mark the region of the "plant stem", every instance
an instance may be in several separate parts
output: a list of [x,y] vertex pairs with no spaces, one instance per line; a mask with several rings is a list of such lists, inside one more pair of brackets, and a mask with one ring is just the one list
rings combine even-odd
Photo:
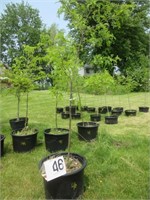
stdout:
[[68,158],[69,160],[70,153],[71,139],[71,131],[72,133],[71,127],[72,123],[71,125],[72,119],[71,113],[72,99],[73,98],[72,91],[72,79],[70,79],[70,99],[69,103],[70,101],[69,106],[69,133],[68,146]]
[[79,110],[80,110],[82,122],[84,121],[83,118],[82,106],[81,101],[81,94],[80,96],[78,85],[77,88],[77,92],[79,100],[79,104],[80,108]]
[[131,109],[130,101],[129,94],[128,92],[128,101],[129,109]]
[[29,95],[27,91],[26,102],[26,114],[25,125],[25,129],[27,127],[27,123],[28,113],[28,107],[29,97],[28,99]]
[[18,92],[17,97],[18,101],[17,110],[17,119],[19,122],[19,119],[20,115],[19,117],[20,109],[20,94]]
[[56,109],[57,111],[58,101],[58,97],[56,93],[56,105],[55,116],[56,128],[57,130],[58,126],[58,121],[57,116],[57,112]]

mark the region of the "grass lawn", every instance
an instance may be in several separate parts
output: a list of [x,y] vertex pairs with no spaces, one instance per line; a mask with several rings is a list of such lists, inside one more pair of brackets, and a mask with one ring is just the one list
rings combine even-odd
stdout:
[[[104,115],[102,115],[102,119],[99,126],[98,138],[94,141],[90,142],[79,141],[77,135],[77,130],[76,123],[81,120],[73,120],[72,127],[73,130],[71,151],[85,156],[87,160],[87,166],[85,169],[85,191],[81,199],[129,199],[150,199],[150,191],[149,186],[150,182],[149,175],[150,164],[149,159],[149,136],[150,130],[148,126],[150,125],[150,112],[146,113],[138,112],[138,106],[150,106],[150,94],[146,93],[146,100],[144,93],[133,93],[129,95],[131,109],[137,109],[137,116],[131,117],[126,117],[124,113],[120,116],[116,125],[109,125],[104,123]],[[26,153],[13,153],[11,131],[9,123],[9,119],[16,117],[17,110],[16,109],[17,105],[16,98],[11,94],[2,93],[1,98],[0,117],[1,131],[6,137],[4,144],[5,148],[5,153],[0,162],[0,199],[3,200],[9,199],[14,200],[32,200],[43,199],[45,198],[44,193],[43,181],[38,168],[39,161],[44,157],[50,154],[45,148],[43,130],[50,127],[55,127],[55,101],[53,97],[51,97],[49,91],[34,91],[30,93],[29,100],[29,126],[39,129],[38,138],[38,143],[36,147],[32,152]],[[124,110],[130,108],[127,95],[110,95],[106,97],[106,102],[104,96],[98,96],[81,94],[81,97],[83,105],[99,107],[105,105],[109,105],[113,107],[123,106]],[[68,119],[61,119],[60,114],[58,117],[59,120],[58,125],[63,128],[68,128]],[[25,116],[25,97],[23,96],[21,103],[21,116]],[[62,107],[68,106],[68,96],[66,95],[64,99],[59,102],[59,106]],[[83,113],[85,121],[90,121],[90,113]]]

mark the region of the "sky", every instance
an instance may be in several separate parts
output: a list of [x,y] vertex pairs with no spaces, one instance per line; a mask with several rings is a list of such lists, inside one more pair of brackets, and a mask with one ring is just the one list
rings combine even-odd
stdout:
[[[60,6],[60,2],[59,4],[58,0],[24,0],[24,2],[28,2],[29,5],[31,5],[31,7],[39,10],[39,14],[44,24],[46,24],[47,27],[50,27],[51,25],[51,24],[55,23],[57,24],[59,29],[64,29],[66,33],[67,31],[68,33],[67,23],[64,19],[63,21],[63,16],[62,14],[59,18],[57,12],[57,11]],[[6,7],[5,5],[12,2],[15,3],[20,3],[23,1],[21,0],[0,0],[0,14],[3,13],[3,12]]]

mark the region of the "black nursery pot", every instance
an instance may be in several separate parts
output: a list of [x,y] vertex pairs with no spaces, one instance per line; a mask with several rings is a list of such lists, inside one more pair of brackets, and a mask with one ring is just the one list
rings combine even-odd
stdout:
[[96,110],[96,108],[94,107],[87,107],[87,112],[95,112]]
[[81,111],[87,111],[88,107],[89,106],[82,106],[81,109]]
[[27,135],[18,135],[17,136],[16,131],[13,131],[11,135],[12,135],[13,149],[14,151],[19,153],[26,152],[30,151],[35,148],[37,141],[37,137],[38,131],[36,128],[33,132],[33,134]]
[[78,123],[77,124],[78,132],[78,136],[79,140],[90,141],[96,138],[98,133],[98,126],[100,125],[95,122],[80,122]]
[[[55,128],[55,133],[57,129],[58,133],[59,134],[53,134],[51,130],[53,129],[47,129],[44,131],[45,143],[46,150],[50,152],[55,152],[61,150],[65,150],[68,146],[69,130],[67,129],[57,128],[56,130]],[[59,132],[64,132],[60,134]]]
[[63,112],[63,108],[59,107],[56,108],[56,113],[62,113]]
[[102,114],[106,114],[107,112],[111,112],[112,108],[111,106],[102,106],[104,107],[99,107],[98,110],[98,112]]
[[[68,173],[62,176],[50,181],[47,181],[43,178],[45,194],[45,198],[48,200],[49,199],[76,199],[83,194],[84,188],[84,170],[87,164],[86,159],[78,154],[70,153],[71,156],[79,160],[82,165],[82,167],[74,172]],[[53,156],[56,154],[52,154],[47,157],[43,158],[39,163],[39,168],[41,168],[44,161],[45,161],[51,158],[51,156]],[[56,157],[66,155],[68,154],[66,153],[60,153],[55,156]]]
[[139,107],[139,112],[149,112],[149,107]]
[[69,113],[62,112],[61,114],[61,118],[64,119],[68,119],[69,117]]
[[136,110],[125,110],[125,115],[128,116],[136,116]]
[[5,136],[1,134],[0,135],[0,142],[1,146],[0,151],[0,156],[1,158],[4,154],[4,144]]
[[105,124],[118,124],[118,116],[105,116]]
[[112,108],[111,114],[114,116],[118,116],[122,114],[122,110],[121,110],[114,108],[113,110]]
[[114,107],[113,110],[117,110],[123,112],[123,107]]
[[[77,109],[77,106],[71,106],[71,114],[75,114]],[[70,107],[68,106],[65,107],[66,112],[70,112]]]
[[9,120],[10,124],[12,130],[17,131],[21,131],[24,127],[25,129],[25,125],[28,125],[28,118],[24,117],[20,117],[19,120],[17,118],[11,119]]
[[74,113],[76,114],[71,114],[72,119],[80,119],[81,117],[81,113]]
[[101,121],[101,115],[99,114],[91,114],[90,117],[91,122],[92,121],[97,121],[95,122]]

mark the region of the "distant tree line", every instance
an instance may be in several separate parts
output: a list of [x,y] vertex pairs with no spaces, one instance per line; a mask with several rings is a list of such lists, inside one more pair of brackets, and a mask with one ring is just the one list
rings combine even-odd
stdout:
[[[75,45],[80,59],[85,64],[90,64],[97,73],[107,70],[111,76],[118,79],[118,75],[114,75],[114,71],[117,65],[120,75],[120,76],[131,80],[134,84],[133,91],[147,91],[149,83],[149,34],[150,27],[148,11],[149,12],[149,0],[88,0],[59,0],[61,4],[59,11],[59,14],[64,14],[66,20],[68,21],[69,33],[73,39]],[[50,74],[54,69],[52,64],[48,56],[48,49],[56,45],[54,39],[57,34],[63,32],[63,30],[59,30],[54,23],[50,28],[46,28],[40,18],[38,9],[34,9],[27,3],[21,2],[23,3],[11,3],[6,5],[6,8],[0,17],[1,35],[1,64],[7,66],[11,69],[17,59],[27,56],[27,48],[30,53],[30,62],[31,66],[34,65],[34,73],[39,75],[39,69],[42,73],[41,80],[37,79],[40,82],[45,81],[53,84]],[[28,55],[28,64],[29,62],[29,53]],[[121,81],[120,84],[124,84]]]

